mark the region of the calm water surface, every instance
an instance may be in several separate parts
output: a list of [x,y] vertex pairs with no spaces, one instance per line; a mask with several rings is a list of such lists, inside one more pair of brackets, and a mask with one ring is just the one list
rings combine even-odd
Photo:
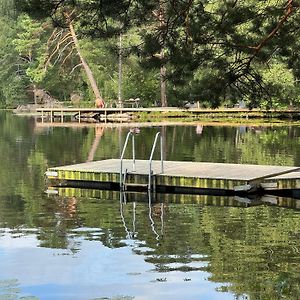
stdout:
[[[120,146],[124,141],[128,128],[59,128],[41,127],[32,119],[16,117],[8,113],[0,113],[0,299],[220,299],[300,299],[300,230],[299,199],[268,197],[253,200],[227,197],[176,195],[159,195],[150,202],[146,195],[126,195],[126,202],[120,202],[120,196],[117,192],[62,189],[58,195],[47,195],[44,174],[47,167],[110,158],[119,158]],[[183,126],[143,128],[136,140],[139,158],[148,158],[155,132],[161,130],[166,145],[165,154],[168,160],[180,160],[300,166],[300,127],[287,126],[275,127],[252,127],[248,126],[230,127],[211,127],[200,124],[196,126]]]

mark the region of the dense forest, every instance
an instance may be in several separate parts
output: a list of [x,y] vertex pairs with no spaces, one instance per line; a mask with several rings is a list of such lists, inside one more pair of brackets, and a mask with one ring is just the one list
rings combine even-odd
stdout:
[[180,106],[187,102],[199,102],[204,107],[232,106],[242,101],[249,107],[279,108],[300,106],[300,62],[298,54],[300,50],[299,28],[300,20],[300,2],[291,0],[273,0],[265,1],[241,0],[97,0],[1,0],[0,7],[0,107],[14,107],[20,104],[33,102],[33,92],[37,89],[42,89],[58,100],[79,105],[116,105],[125,99],[140,98],[143,106]]

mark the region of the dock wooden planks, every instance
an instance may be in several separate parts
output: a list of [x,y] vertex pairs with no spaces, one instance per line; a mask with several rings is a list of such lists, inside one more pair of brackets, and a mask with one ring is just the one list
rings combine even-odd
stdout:
[[278,190],[300,190],[300,170],[296,170],[296,171],[291,172],[284,174],[283,174],[268,178],[262,183],[262,186],[267,190],[277,189]]
[[[174,192],[186,191],[190,190],[195,192],[199,189],[208,190],[231,191],[244,191],[239,187],[263,187],[264,185],[277,190],[284,186],[283,182],[287,188],[300,188],[300,168],[296,167],[280,166],[270,166],[215,163],[201,162],[169,161],[164,161],[164,172],[160,174],[160,161],[153,161],[152,167],[155,185],[163,191],[169,191],[171,187]],[[46,174],[49,179],[61,183],[65,186],[74,182],[81,187],[88,187],[89,183],[105,183],[115,185],[119,184],[120,178],[120,159],[109,159],[100,161],[90,162],[59,167],[49,168]],[[149,161],[145,160],[135,160],[136,168],[135,173],[132,168],[132,160],[123,160],[123,170],[128,169],[128,174],[127,179],[128,183],[138,184],[147,183],[149,171]]]

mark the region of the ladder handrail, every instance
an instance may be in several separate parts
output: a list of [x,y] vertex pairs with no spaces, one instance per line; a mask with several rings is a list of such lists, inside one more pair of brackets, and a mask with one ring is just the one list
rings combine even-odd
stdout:
[[[137,171],[136,170],[135,165],[135,136],[133,131],[129,131],[127,135],[125,140],[120,158],[120,189],[121,191],[124,187],[125,183],[125,178],[127,171],[125,171],[124,179],[123,176],[123,160],[130,136],[132,136],[132,150],[133,172]],[[162,137],[160,132],[157,132],[155,136],[154,142],[152,148],[149,160],[149,167],[148,188],[149,192],[151,189],[151,177],[153,172],[152,169],[152,163],[154,154],[159,136],[160,136],[160,153],[161,169],[161,173],[164,173],[163,151],[163,144]]]
[[149,173],[148,186],[148,190],[151,190],[151,183],[152,167],[152,163],[154,152],[155,151],[158,138],[160,135],[160,146],[161,164],[161,173],[165,172],[164,171],[163,158],[163,146],[162,137],[160,132],[157,132],[152,148],[152,149],[149,160]]
[[122,153],[120,159],[120,189],[122,189],[123,185],[122,181],[123,171],[123,161],[125,153],[130,136],[132,135],[132,151],[133,167],[133,171],[135,171],[135,146],[134,135],[132,131],[129,131],[126,137],[125,144],[124,142]]

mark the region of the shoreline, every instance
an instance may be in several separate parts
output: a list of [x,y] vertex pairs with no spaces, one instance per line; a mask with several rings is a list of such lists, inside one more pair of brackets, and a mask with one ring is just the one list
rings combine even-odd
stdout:
[[[118,109],[114,108],[106,108],[102,109],[92,108],[41,108],[34,111],[17,113],[12,110],[2,110],[5,111],[12,111],[15,115],[20,116],[34,117],[38,120],[41,119],[41,123],[69,123],[82,123],[87,124],[91,123],[95,124],[116,123],[122,124],[127,123],[131,124],[136,123],[186,123],[190,124],[195,123],[206,123],[218,125],[222,124],[251,125],[292,125],[300,125],[300,110],[268,110],[252,109],[254,110],[244,109],[181,109],[173,108],[122,108]],[[77,119],[73,119],[77,115]],[[78,118],[79,113],[80,121]]]

